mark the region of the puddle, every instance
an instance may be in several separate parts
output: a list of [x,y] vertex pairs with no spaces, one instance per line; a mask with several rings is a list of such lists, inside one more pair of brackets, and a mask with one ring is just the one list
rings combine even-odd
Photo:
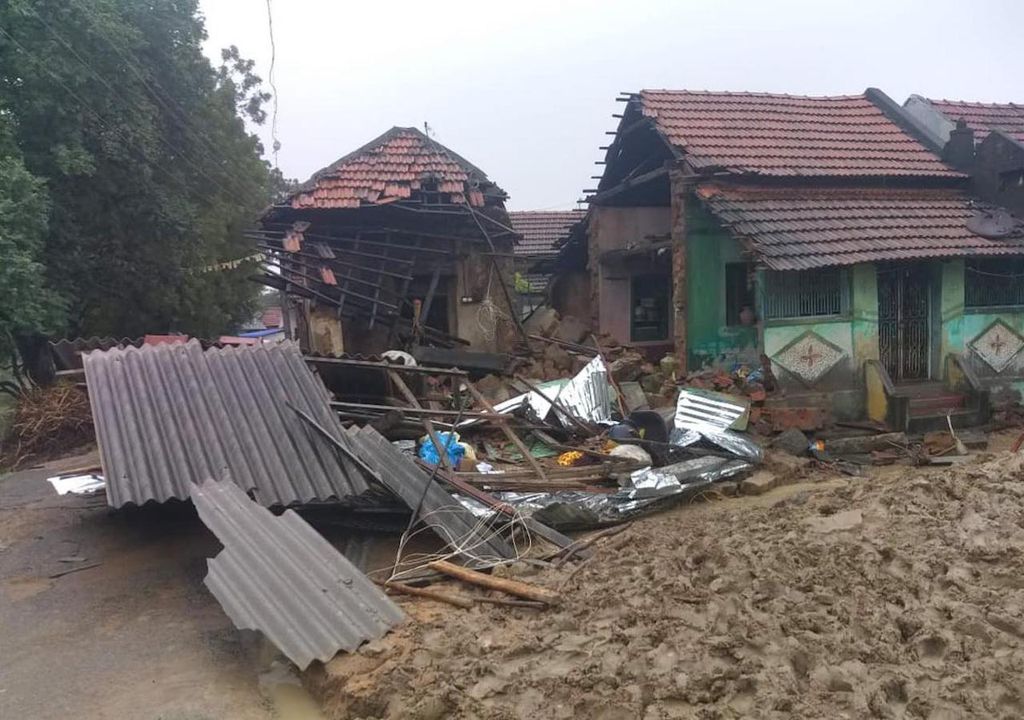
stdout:
[[259,675],[259,686],[261,694],[272,704],[276,718],[283,720],[326,720],[320,708],[303,686],[293,666],[281,661],[274,661],[269,670]]

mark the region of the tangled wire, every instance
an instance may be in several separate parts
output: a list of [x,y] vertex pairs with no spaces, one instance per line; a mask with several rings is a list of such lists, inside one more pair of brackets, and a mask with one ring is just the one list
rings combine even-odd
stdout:
[[94,438],[92,417],[87,393],[71,383],[59,383],[50,386],[33,388],[20,394],[10,431],[3,445],[0,461],[5,466],[13,469],[23,466],[29,461],[45,459],[88,442]]

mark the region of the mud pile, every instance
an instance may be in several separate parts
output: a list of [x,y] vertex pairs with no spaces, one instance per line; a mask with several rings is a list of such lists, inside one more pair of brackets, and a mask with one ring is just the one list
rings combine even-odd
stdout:
[[1022,717],[1024,704],[1024,458],[1005,454],[950,470],[892,469],[875,477],[790,486],[762,496],[693,505],[637,522],[627,532],[606,541],[582,569],[541,570],[525,579],[553,588],[564,585],[562,606],[545,612],[486,607],[465,611],[418,601],[404,604],[416,619],[380,641],[310,672],[305,680],[331,718],[618,718],[861,717],[897,718]]

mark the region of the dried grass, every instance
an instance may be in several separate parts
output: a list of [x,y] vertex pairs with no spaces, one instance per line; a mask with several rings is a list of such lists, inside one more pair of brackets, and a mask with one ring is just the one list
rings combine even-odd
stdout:
[[93,422],[86,391],[70,383],[65,382],[46,387],[35,388],[24,393],[19,397],[10,431],[5,441],[0,461],[4,467],[14,469],[24,466],[31,461],[42,461],[64,453],[94,440]]

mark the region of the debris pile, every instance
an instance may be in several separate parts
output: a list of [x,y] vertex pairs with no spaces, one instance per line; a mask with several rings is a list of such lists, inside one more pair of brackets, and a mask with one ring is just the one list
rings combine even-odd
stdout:
[[68,382],[59,382],[49,386],[32,388],[19,395],[13,421],[8,437],[4,443],[2,465],[11,468],[17,468],[29,462],[44,459],[91,441],[93,434],[93,425],[88,396],[83,390]]

